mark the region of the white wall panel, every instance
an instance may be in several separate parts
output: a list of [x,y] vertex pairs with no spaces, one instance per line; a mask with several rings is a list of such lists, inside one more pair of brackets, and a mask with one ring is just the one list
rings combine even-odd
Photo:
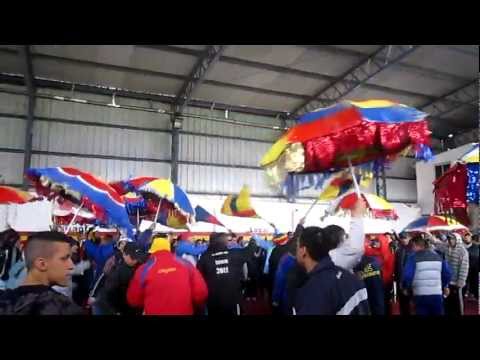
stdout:
[[32,167],[46,167],[67,166],[76,167],[80,169],[94,174],[108,181],[112,181],[126,178],[130,176],[141,176],[170,177],[170,164],[166,163],[148,162],[130,161],[110,160],[89,158],[73,157],[67,157],[44,155],[32,155]]
[[12,184],[18,184],[22,183],[23,179],[23,165],[24,153],[6,153],[0,152],[0,182]]
[[268,195],[267,194],[275,195],[267,185],[264,178],[264,174],[262,170],[239,169],[233,168],[192,165],[181,164],[179,167],[179,185],[187,191],[195,192],[218,193],[234,193],[239,191],[244,184],[249,185],[252,194]]
[[404,201],[413,202],[417,202],[417,195],[416,180],[404,180],[392,179],[388,179],[386,184],[387,188],[387,199],[390,201],[397,201],[401,202]]
[[25,134],[26,120],[19,118],[8,118],[0,116],[0,147],[16,149],[23,149],[25,141]]
[[158,159],[169,159],[171,150],[170,140],[170,134],[166,133],[119,129],[101,127],[77,125],[40,121],[35,121],[34,126],[33,149],[42,151],[61,152],[84,154],[106,155]]
[[405,178],[415,179],[415,163],[416,163],[415,159],[401,157],[391,164],[386,167],[385,172],[386,176],[407,177]]
[[23,95],[20,95],[0,92],[0,113],[16,114],[23,115],[27,114],[27,97]]
[[186,161],[207,162],[218,164],[250,166],[258,166],[261,158],[271,145],[264,143],[240,140],[227,139],[202,136],[186,135],[184,134],[180,136],[180,160]]

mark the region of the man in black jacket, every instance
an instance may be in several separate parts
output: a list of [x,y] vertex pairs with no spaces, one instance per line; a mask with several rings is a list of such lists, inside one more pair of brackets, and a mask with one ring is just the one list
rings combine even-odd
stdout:
[[299,240],[296,255],[297,261],[306,271],[308,275],[306,282],[297,292],[295,300],[295,313],[299,315],[366,315],[370,314],[367,291],[363,283],[351,272],[335,265],[330,257],[329,252],[337,247],[338,243],[333,237],[329,236],[320,227],[308,227],[303,230]]
[[26,265],[28,272],[23,285],[13,290],[7,290],[0,297],[0,314],[11,315],[78,315],[83,314],[82,309],[72,302],[68,297],[53,290],[51,286],[55,285],[62,286],[68,286],[71,273],[74,267],[71,257],[71,247],[74,241],[62,233],[52,231],[48,232],[40,232],[30,236],[24,250]]
[[367,256],[363,255],[361,261],[354,269],[355,274],[364,282],[368,295],[368,301],[372,316],[373,315],[386,315],[386,309],[384,287],[381,274],[380,265],[377,259],[372,256]]
[[228,249],[227,245],[232,235],[223,233],[217,234],[213,233],[210,237],[210,242],[209,247],[199,260],[197,267],[203,276],[207,284],[209,294],[207,304],[208,315],[240,315],[240,304],[242,296],[241,287],[241,282],[243,267],[244,264],[253,257],[255,248],[255,241],[251,240],[248,246],[242,249]]
[[478,300],[479,296],[479,269],[480,247],[478,244],[472,242],[472,236],[470,233],[466,233],[463,240],[465,244],[465,248],[467,249],[469,256],[469,271],[466,283],[468,293]]
[[398,290],[398,297],[400,308],[400,315],[411,315],[410,309],[411,297],[412,296],[405,294],[402,283],[404,268],[408,257],[413,254],[413,250],[410,241],[410,235],[405,233],[401,233],[399,237],[399,242],[398,247],[395,253],[395,261],[394,278],[397,284]]
[[138,244],[131,242],[124,245],[122,258],[110,271],[106,276],[104,285],[100,290],[96,304],[99,308],[102,315],[131,315],[140,314],[137,310],[130,307],[127,303],[126,296],[129,284],[134,275],[137,268],[146,261],[148,256]]

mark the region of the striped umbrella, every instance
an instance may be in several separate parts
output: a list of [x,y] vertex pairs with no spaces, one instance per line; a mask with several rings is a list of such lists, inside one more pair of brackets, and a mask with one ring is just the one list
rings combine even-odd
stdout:
[[56,167],[52,168],[32,168],[27,171],[27,176],[35,185],[39,194],[43,194],[47,196],[60,196],[79,204],[95,214],[96,218],[102,222],[115,224],[126,230],[129,236],[133,236],[133,227],[129,220],[124,203],[120,195],[105,181],[89,173],[70,167]]
[[29,193],[25,191],[20,190],[13,187],[5,186],[0,186],[0,204],[24,204],[35,199],[35,197]]
[[423,216],[420,218],[415,220],[406,226],[406,228],[402,231],[407,232],[416,232],[439,231],[469,230],[463,225],[452,217],[436,215],[430,215],[428,216]]
[[133,177],[135,178],[130,178],[126,180],[122,180],[108,183],[121,195],[125,195],[130,192],[137,192],[139,188],[148,183],[159,178],[154,177]]

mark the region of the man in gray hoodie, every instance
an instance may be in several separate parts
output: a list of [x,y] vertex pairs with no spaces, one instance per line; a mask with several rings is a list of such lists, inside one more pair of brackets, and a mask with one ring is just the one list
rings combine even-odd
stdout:
[[452,233],[448,235],[448,245],[445,253],[447,264],[448,262],[452,275],[449,286],[450,290],[450,296],[446,299],[445,306],[446,315],[463,315],[464,310],[462,289],[465,287],[469,269],[469,257],[468,252],[465,248],[459,234]]

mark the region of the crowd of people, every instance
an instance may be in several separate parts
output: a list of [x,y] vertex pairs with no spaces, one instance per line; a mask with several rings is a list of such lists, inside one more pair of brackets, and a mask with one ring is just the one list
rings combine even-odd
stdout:
[[133,239],[92,231],[77,239],[56,231],[32,233],[26,242],[20,242],[18,232],[8,230],[0,234],[0,314],[75,315],[181,315],[236,316],[248,314],[246,304],[261,301],[268,304],[265,314],[276,316],[291,315],[389,315],[394,313],[394,304],[398,302],[400,315],[463,315],[465,297],[478,299],[479,245],[477,235],[448,232],[434,233],[365,235],[363,224],[365,204],[360,200],[353,209],[349,232],[334,224],[326,227],[304,227],[305,219],[301,220],[293,233],[282,234],[276,233],[272,242],[255,234],[246,239],[231,233],[212,233],[208,241],[192,241],[188,233],[174,234],[154,233],[154,225]]

